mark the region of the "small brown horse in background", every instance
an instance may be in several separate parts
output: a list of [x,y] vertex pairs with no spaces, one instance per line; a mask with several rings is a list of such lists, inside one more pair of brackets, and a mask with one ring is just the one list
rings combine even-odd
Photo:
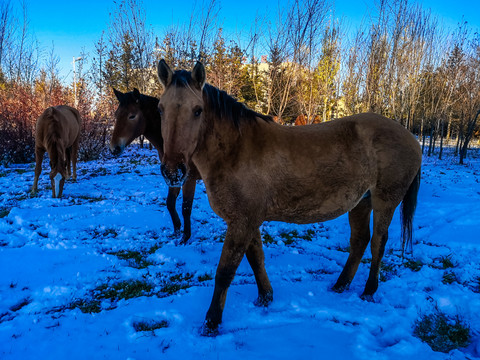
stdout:
[[[303,114],[300,114],[296,119],[294,123],[295,126],[300,126],[307,125],[309,124],[307,116]],[[311,124],[317,124],[322,122],[321,119],[322,118],[318,115],[315,115]]]
[[73,179],[76,180],[76,166],[79,144],[81,124],[80,114],[76,109],[69,106],[61,105],[47,108],[38,119],[36,124],[35,147],[35,158],[36,162],[34,183],[32,188],[32,192],[37,192],[38,188],[38,181],[42,168],[43,157],[46,151],[49,155],[51,168],[50,175],[52,190],[52,196],[59,198],[62,196],[64,184],[65,180],[70,178],[71,174],[71,165],[73,165]]
[[[123,93],[113,88],[116,97],[120,103],[115,113],[116,120],[113,133],[110,144],[110,149],[113,155],[117,156],[121,154],[126,146],[139,136],[144,135],[157,150],[161,161],[163,154],[163,141],[161,133],[161,121],[158,109],[158,99],[153,97],[142,94],[136,88],[131,92]],[[184,219],[184,232],[180,243],[183,244],[191,237],[191,214],[196,184],[196,180],[201,178],[193,165],[191,165],[192,169],[182,188],[183,194],[182,214]],[[176,201],[180,191],[180,187],[169,186],[167,198],[167,207],[173,222],[174,230],[176,233],[180,231],[181,223],[179,216],[176,210]]]
[[180,181],[177,173],[187,171],[191,163],[195,164],[204,182],[212,209],[226,221],[228,228],[216,274],[213,298],[206,316],[205,329],[207,334],[215,330],[221,321],[228,288],[242,259],[245,254],[254,273],[259,295],[256,304],[266,306],[273,300],[273,291],[264,266],[264,256],[259,227],[265,221],[281,221],[297,223],[311,223],[329,220],[348,212],[351,229],[350,253],[345,266],[333,288],[342,292],[352,281],[370,239],[370,215],[373,209],[373,234],[371,238],[372,259],[369,276],[362,297],[371,300],[378,287],[379,270],[388,236],[388,229],[397,206],[401,203],[403,239],[411,242],[412,224],[420,181],[421,149],[415,137],[397,122],[372,113],[356,115],[316,125],[289,127],[278,125],[267,116],[255,112],[218,89],[205,83],[205,68],[198,62],[191,73],[183,70],[174,73],[162,59],[158,66],[158,76],[165,89],[159,103],[161,115],[165,154],[162,159],[163,173],[172,181]]

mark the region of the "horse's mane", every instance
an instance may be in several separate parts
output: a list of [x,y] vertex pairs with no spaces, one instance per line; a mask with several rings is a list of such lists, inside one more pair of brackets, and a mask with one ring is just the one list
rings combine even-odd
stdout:
[[[271,116],[261,114],[247,107],[244,103],[240,102],[228,94],[224,91],[217,88],[207,83],[203,86],[203,99],[208,108],[206,111],[210,111],[219,119],[225,119],[232,122],[237,129],[242,122],[252,122],[257,121],[258,118],[268,122],[273,120]],[[193,82],[190,72],[183,70],[177,70],[174,74],[172,78],[171,84],[180,87],[190,87]]]
[[[121,106],[126,106],[137,101],[133,91],[129,91],[131,92],[124,93],[119,102]],[[158,104],[159,100],[158,98],[147,95],[140,93],[140,99],[142,103],[145,103],[156,107]]]
[[155,119],[159,119],[160,117],[158,111],[158,105],[159,99],[155,97],[139,93],[136,95],[134,91],[132,91],[123,94],[123,95],[119,100],[120,105],[125,107],[131,104],[136,102],[139,94],[140,104],[144,114],[150,118]]

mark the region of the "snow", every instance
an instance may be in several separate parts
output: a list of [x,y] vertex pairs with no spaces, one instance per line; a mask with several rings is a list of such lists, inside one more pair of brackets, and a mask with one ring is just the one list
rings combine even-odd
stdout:
[[[186,246],[178,246],[166,205],[167,188],[161,174],[156,152],[131,146],[122,157],[78,164],[78,182],[66,181],[62,199],[52,199],[46,159],[37,196],[31,196],[29,190],[33,183],[34,163],[0,168],[0,358],[5,359],[162,359],[245,359],[298,359],[311,358],[360,359],[426,359],[471,359],[480,357],[480,265],[478,259],[480,247],[480,153],[473,152],[466,166],[457,165],[456,159],[424,158],[422,179],[414,225],[414,252],[411,259],[420,262],[421,268],[414,271],[402,263],[400,248],[400,226],[398,212],[392,223],[384,261],[386,267],[373,303],[359,299],[368,275],[369,262],[362,263],[349,290],[339,294],[329,290],[338,277],[347,258],[349,229],[346,215],[326,223],[304,225],[270,222],[262,226],[266,266],[274,291],[274,301],[267,309],[253,306],[257,290],[252,272],[245,259],[241,264],[228,294],[220,333],[215,337],[201,337],[200,331],[213,291],[215,269],[219,259],[226,225],[210,208],[203,183],[198,183],[192,215],[192,238]],[[453,318],[458,315],[471,326],[472,340],[469,346],[446,354],[436,352],[412,334],[415,321],[436,308]],[[92,300],[102,286],[107,289],[117,282],[141,280],[153,287],[143,295],[120,299],[98,298],[99,312],[82,312],[75,302]],[[150,331],[135,331],[135,322],[158,322],[166,320],[169,326]],[[118,255],[120,251],[139,251],[146,266]],[[454,273],[454,281],[446,284],[443,280],[446,273]],[[184,285],[171,292],[164,289],[167,284]],[[448,258],[454,267],[444,269],[442,263]],[[364,258],[371,259],[368,248]],[[181,210],[181,196],[176,207]]]

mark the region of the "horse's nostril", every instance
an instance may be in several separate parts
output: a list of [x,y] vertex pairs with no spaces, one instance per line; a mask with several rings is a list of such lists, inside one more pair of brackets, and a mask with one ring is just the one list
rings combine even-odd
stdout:
[[112,149],[111,148],[111,153],[114,155],[119,155],[122,151],[122,150],[121,146],[118,145],[116,146]]

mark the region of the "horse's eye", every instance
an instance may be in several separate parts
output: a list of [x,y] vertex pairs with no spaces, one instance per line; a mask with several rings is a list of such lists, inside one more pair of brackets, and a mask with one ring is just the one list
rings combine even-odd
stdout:
[[199,117],[201,115],[202,111],[201,107],[200,109],[195,110],[194,115],[195,117]]
[[136,117],[136,115],[132,114],[130,115],[129,115],[128,119],[130,120],[134,120]]

